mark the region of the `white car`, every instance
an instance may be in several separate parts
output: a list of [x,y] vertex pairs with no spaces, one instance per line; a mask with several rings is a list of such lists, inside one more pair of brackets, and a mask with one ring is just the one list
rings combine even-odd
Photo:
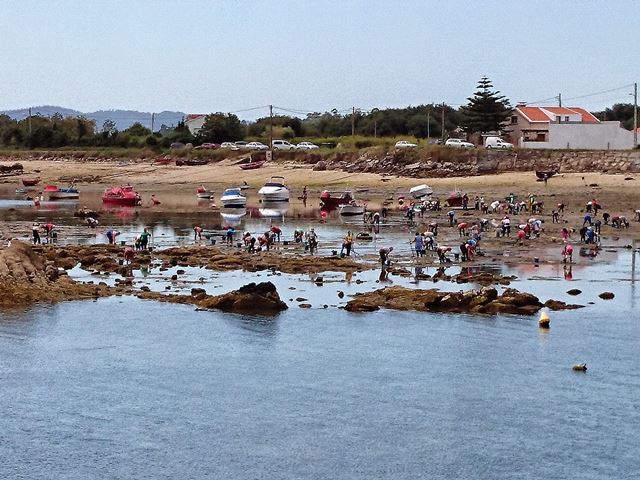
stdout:
[[296,148],[300,150],[312,150],[319,149],[319,146],[316,145],[310,142],[301,142],[297,144]]
[[514,147],[513,143],[506,142],[500,138],[495,136],[491,136],[486,138],[485,143],[485,148],[490,149],[513,149]]
[[417,147],[417,144],[412,143],[404,140],[400,140],[395,144],[395,148],[412,148]]
[[445,146],[459,148],[472,148],[476,147],[471,143],[460,139],[450,138],[452,139],[448,139],[445,143]]
[[263,144],[260,142],[251,142],[247,144],[243,147],[249,150],[268,150],[268,146]]
[[239,147],[232,142],[223,142],[220,146],[221,149],[238,150],[239,150]]
[[272,148],[275,150],[292,150],[296,148],[296,146],[284,140],[273,140],[272,143]]

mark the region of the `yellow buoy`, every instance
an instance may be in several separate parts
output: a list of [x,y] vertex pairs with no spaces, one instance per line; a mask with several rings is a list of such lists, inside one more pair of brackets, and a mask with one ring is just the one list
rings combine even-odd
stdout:
[[539,322],[539,327],[542,328],[549,328],[550,324],[550,319],[548,314],[546,311],[542,311],[540,315]]

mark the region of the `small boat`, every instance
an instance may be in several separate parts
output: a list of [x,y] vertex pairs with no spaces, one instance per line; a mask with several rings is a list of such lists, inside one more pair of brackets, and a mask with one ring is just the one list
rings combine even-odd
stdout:
[[176,160],[176,165],[179,166],[202,166],[208,164],[209,160],[205,159],[180,159]]
[[35,186],[39,184],[41,180],[39,179],[41,178],[36,178],[34,179],[22,179],[22,182],[25,187]]
[[142,197],[134,190],[133,186],[127,184],[120,187],[112,187],[105,189],[102,198],[103,203],[125,206],[134,206],[142,204]]
[[339,205],[339,211],[340,215],[347,216],[352,216],[363,215],[366,210],[366,206],[356,204],[355,201],[350,204]]
[[170,165],[173,160],[169,158],[158,158],[158,159],[153,160],[152,165],[160,166],[158,165]]
[[535,172],[538,179],[542,180],[551,178],[552,177],[558,173],[556,170],[536,170]]
[[327,209],[333,209],[337,208],[341,205],[345,205],[349,204],[354,201],[354,197],[351,191],[345,191],[339,196],[334,197],[327,189],[321,192],[320,198],[321,202],[321,207]]
[[214,192],[208,190],[202,185],[198,187],[196,192],[197,198],[205,199],[209,199],[214,197]]
[[241,193],[241,188],[229,188],[224,190],[223,194],[220,199],[221,204],[225,208],[244,208],[246,205],[246,198]]
[[259,161],[251,161],[248,163],[242,164],[238,166],[243,170],[249,170],[261,168],[264,164],[265,162],[266,161],[263,160]]
[[455,191],[450,193],[446,201],[446,205],[449,207],[462,207],[463,201],[463,197],[464,195],[459,191]]
[[284,177],[280,176],[273,176],[264,186],[259,189],[258,194],[262,197],[263,201],[278,202],[288,202],[290,193],[288,188],[284,184]]
[[416,199],[423,198],[421,197],[429,196],[433,194],[433,192],[432,188],[425,184],[423,184],[410,188],[409,192],[412,197]]
[[79,199],[80,194],[78,189],[73,186],[72,185],[66,188],[61,188],[54,185],[47,185],[44,190],[44,194],[51,200],[68,199]]

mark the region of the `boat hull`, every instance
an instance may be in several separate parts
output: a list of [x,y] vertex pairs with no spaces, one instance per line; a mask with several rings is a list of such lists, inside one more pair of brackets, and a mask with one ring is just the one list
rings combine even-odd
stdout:
[[80,195],[79,192],[50,192],[46,195],[48,195],[49,200],[58,200],[75,199],[79,199]]
[[239,167],[243,170],[249,170],[261,168],[264,164],[266,162],[262,161],[257,161],[259,162],[253,162],[245,164],[239,165]]
[[116,198],[103,196],[102,199],[103,203],[112,205],[123,206],[137,206],[140,199],[134,198]]
[[340,208],[340,215],[345,216],[354,216],[363,215],[365,211],[365,208],[361,206],[346,205],[342,205]]

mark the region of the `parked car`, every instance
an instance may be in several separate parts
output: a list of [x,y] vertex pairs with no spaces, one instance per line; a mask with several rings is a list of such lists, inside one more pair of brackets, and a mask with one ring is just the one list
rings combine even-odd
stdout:
[[249,150],[268,150],[268,146],[263,144],[260,142],[251,142],[247,144],[243,147]]
[[301,142],[296,145],[296,149],[303,150],[312,150],[319,149],[319,146],[314,144],[310,142]]
[[450,138],[445,142],[445,146],[459,148],[472,148],[476,147],[472,143],[465,141],[461,139]]
[[405,140],[401,140],[397,142],[396,141],[395,148],[412,148],[417,147],[417,144],[409,142]]
[[200,145],[195,147],[195,149],[215,149],[220,147],[220,145],[219,144],[211,143],[204,143]]
[[485,139],[485,148],[490,149],[514,149],[514,144],[507,142],[496,136],[490,136]]
[[220,146],[221,149],[238,150],[239,150],[239,147],[233,142],[223,142]]
[[292,150],[296,148],[296,146],[284,140],[273,140],[272,143],[272,148],[275,150]]
[[235,144],[239,149],[242,149],[247,148],[248,143],[244,141],[236,141]]

